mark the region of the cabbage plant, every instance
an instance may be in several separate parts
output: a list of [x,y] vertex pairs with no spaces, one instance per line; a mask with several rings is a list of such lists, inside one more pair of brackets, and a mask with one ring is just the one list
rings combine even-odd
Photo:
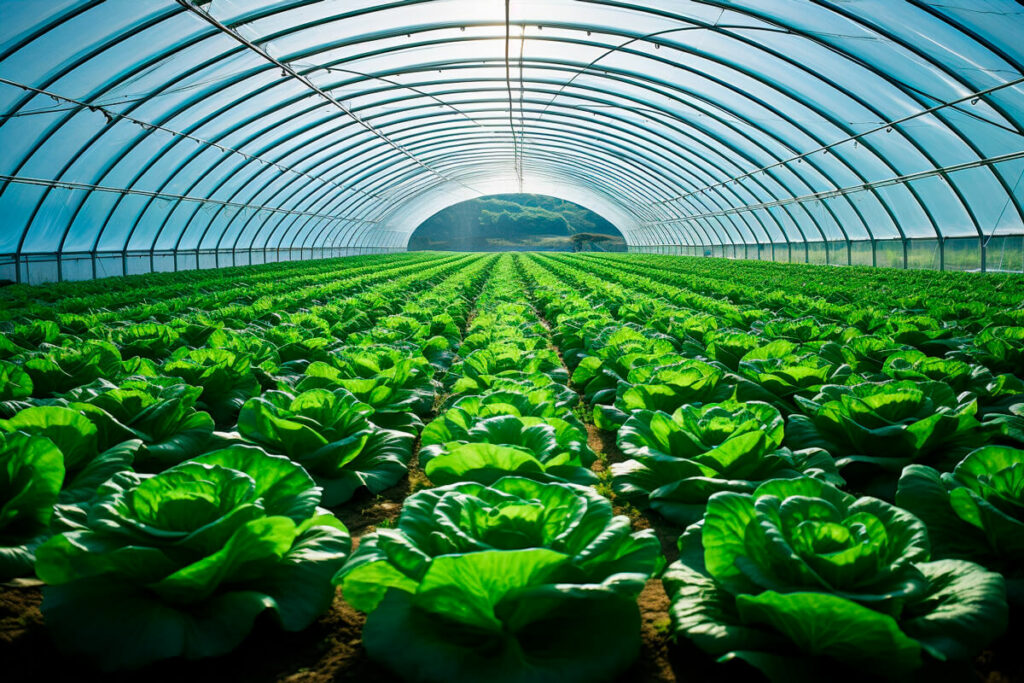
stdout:
[[716,361],[733,371],[737,370],[742,357],[764,343],[764,339],[756,335],[733,328],[726,328],[712,331],[703,336],[707,343],[706,354],[709,359]]
[[786,412],[793,412],[795,399],[814,396],[825,384],[847,384],[852,374],[852,368],[836,359],[831,359],[812,349],[813,345],[797,343],[780,339],[748,352],[739,362],[739,373],[762,388],[770,396],[769,400]]
[[905,468],[899,482],[896,502],[919,517],[926,524],[936,556],[973,560],[1006,577],[1009,597],[1017,605],[1024,605],[1024,450],[992,445],[973,450],[948,474],[923,465],[911,465]]
[[734,374],[724,372],[719,368],[699,360],[687,359],[678,362],[672,361],[663,365],[658,362],[637,366],[630,370],[625,381],[619,382],[616,388],[614,405],[596,405],[594,411],[594,421],[598,427],[612,431],[618,430],[632,412],[641,410],[671,412],[686,404],[718,403],[734,397],[744,401],[759,398],[762,393],[757,386],[743,380]]
[[34,556],[35,548],[45,540],[65,475],[63,457],[59,449],[47,438],[18,432],[8,433],[0,432],[0,582],[33,575]]
[[48,627],[62,650],[92,658],[105,670],[131,668],[170,657],[200,658],[228,653],[245,638],[259,614],[272,611],[286,631],[302,630],[330,606],[334,593],[330,578],[342,565],[351,547],[344,525],[319,507],[320,491],[306,472],[285,457],[267,455],[256,448],[237,446],[202,456],[155,475],[122,472],[101,487],[85,528],[56,535],[37,549],[36,573],[46,584],[42,609]]
[[514,345],[500,344],[470,352],[462,361],[454,363],[450,375],[456,379],[452,387],[452,394],[462,394],[489,386],[491,377],[505,377],[516,378],[525,375],[545,374],[557,383],[564,384],[568,381],[568,373],[563,367],[556,353],[549,349],[541,349],[525,351]]
[[488,486],[468,482],[418,492],[407,499],[395,529],[380,529],[362,539],[358,549],[334,579],[342,586],[344,598],[357,609],[368,613],[362,641],[369,654],[408,680],[437,682],[564,683],[611,680],[634,660],[640,646],[639,615],[635,600],[648,577],[657,572],[661,565],[660,546],[650,530],[632,533],[627,517],[613,515],[611,503],[590,488],[507,476]]
[[1024,378],[1024,326],[997,326],[984,329],[974,338],[973,343],[962,351],[995,373],[1011,373]]
[[582,484],[596,483],[596,476],[589,468],[597,458],[587,444],[587,432],[580,426],[559,418],[521,417],[506,415],[479,418],[456,406],[428,425],[422,434],[419,462],[428,478],[436,484],[447,484],[463,481],[473,481],[486,484],[507,475],[513,474],[545,481],[566,481]]
[[115,439],[120,441],[138,439],[143,442],[134,456],[133,468],[137,471],[159,471],[198,455],[206,450],[215,426],[211,416],[194,408],[203,389],[163,377],[157,378],[131,378],[117,385],[102,379],[69,392],[66,396],[71,402],[70,407],[79,411]]
[[249,356],[222,349],[201,348],[192,350],[181,347],[161,368],[165,375],[182,379],[185,383],[202,389],[198,406],[211,414],[218,426],[225,426],[232,424],[245,401],[259,393],[260,385],[253,371],[252,360]]
[[[96,425],[79,412],[70,408],[57,406],[35,406],[20,411],[8,420],[0,420],[0,433],[19,433],[46,438],[55,445],[62,457],[64,474],[59,497],[61,504],[71,506],[87,502],[94,497],[97,487],[115,474],[131,468],[135,453],[141,445],[141,441],[137,439],[122,440],[98,429]],[[65,514],[72,514],[72,509],[61,509]]]
[[30,405],[27,401],[33,393],[33,385],[30,376],[19,366],[11,362],[0,360],[0,417],[9,417],[21,409]]
[[[560,418],[585,431],[584,426],[572,412],[571,407],[578,402],[578,396],[569,389],[568,393],[557,389],[562,385],[551,385],[543,388],[521,387],[512,387],[492,390],[483,394],[459,397],[451,405],[449,410],[458,409],[468,416],[479,418],[507,415],[522,417]],[[429,424],[426,429],[431,429]]]
[[1010,374],[994,375],[985,367],[954,358],[939,358],[928,356],[917,350],[895,352],[885,361],[882,372],[895,379],[908,379],[918,381],[937,381],[947,385],[958,394],[968,393],[979,402],[979,414],[1004,413],[1014,404],[1024,403],[1024,380]]
[[1003,577],[974,563],[958,560],[931,561],[926,526],[911,513],[874,498],[857,498],[818,480],[806,478],[764,482],[751,494],[724,492],[711,496],[703,522],[689,527],[680,540],[680,560],[667,569],[664,580],[671,602],[670,614],[675,632],[721,660],[741,659],[776,681],[824,681],[843,668],[874,676],[901,680],[928,660],[968,660],[1006,627],[1007,609]]
[[412,454],[413,436],[404,432],[382,429],[368,421],[374,410],[345,390],[313,389],[296,395],[281,391],[271,391],[249,401],[242,407],[237,426],[238,438],[261,447],[269,453],[285,455],[303,466],[323,489],[323,505],[334,506],[349,500],[361,486],[375,494],[395,484],[407,471],[407,464]]
[[[464,399],[479,398],[486,404],[496,401],[500,403],[503,399],[490,397],[495,396],[506,396],[513,394],[527,397],[530,404],[552,403],[558,410],[570,410],[581,402],[578,394],[566,385],[555,383],[548,375],[536,374],[527,378],[489,377],[487,387],[466,395],[451,395],[443,406],[448,409]],[[521,400],[509,398],[506,402],[518,405]],[[523,407],[520,412],[524,410],[528,413],[534,409]]]
[[842,483],[832,457],[820,448],[795,452],[783,447],[784,421],[777,409],[763,402],[740,403],[731,401],[703,406],[686,405],[670,415],[660,411],[638,411],[633,413],[618,433],[617,445],[631,459],[611,465],[613,490],[621,497],[641,507],[649,506],[674,523],[686,526],[699,520],[711,495],[720,491],[752,492],[759,483],[769,479],[814,476],[835,483]]
[[117,345],[123,358],[142,357],[155,361],[159,361],[170,355],[173,349],[177,345],[180,335],[175,329],[169,326],[155,323],[143,323],[128,325],[111,330],[110,335],[111,341]]
[[960,400],[946,384],[932,381],[889,380],[875,383],[863,383],[850,386],[828,385],[812,399],[796,398],[805,415],[791,415],[786,430],[787,444],[794,448],[820,447],[837,457],[840,468],[856,463],[862,469],[892,473],[899,472],[905,465],[931,457],[955,461],[972,448],[981,445],[987,439],[987,432],[976,419],[977,405],[975,400]]
[[25,354],[22,368],[31,377],[34,397],[41,398],[48,398],[103,377],[109,378],[119,376],[121,357],[116,347],[106,341],[94,340],[74,340],[73,346],[69,340],[66,346],[41,345],[38,352]]
[[294,389],[299,392],[317,388],[334,390],[340,388],[345,389],[373,408],[372,421],[379,426],[415,434],[423,427],[419,416],[427,414],[433,406],[436,384],[433,379],[434,369],[424,356],[411,356],[409,350],[378,345],[361,349],[357,347],[343,347],[331,355],[331,363],[313,362],[306,368],[305,373]]

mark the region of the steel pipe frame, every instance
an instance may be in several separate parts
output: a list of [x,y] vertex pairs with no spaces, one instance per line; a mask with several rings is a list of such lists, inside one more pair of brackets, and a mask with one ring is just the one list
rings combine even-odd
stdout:
[[[642,55],[645,56],[649,57],[649,55]],[[884,203],[883,204],[884,206]]]

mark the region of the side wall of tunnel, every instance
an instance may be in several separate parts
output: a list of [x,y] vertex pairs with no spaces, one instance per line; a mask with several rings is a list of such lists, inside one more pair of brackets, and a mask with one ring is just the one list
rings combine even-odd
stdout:
[[618,226],[632,250],[817,263],[976,270],[1024,270],[1024,9],[1014,0],[944,3],[904,0],[765,2],[758,0],[604,0],[527,2],[488,0],[328,3],[299,0],[0,0],[0,278],[35,282],[403,250],[418,222],[449,204],[485,194],[525,191],[564,197],[596,211]]

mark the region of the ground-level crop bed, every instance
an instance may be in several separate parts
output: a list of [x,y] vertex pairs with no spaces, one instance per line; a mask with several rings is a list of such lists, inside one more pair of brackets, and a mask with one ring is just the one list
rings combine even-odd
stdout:
[[0,290],[0,676],[3,680],[580,682],[900,680],[1011,681],[1024,675],[1019,647],[1024,596],[1024,278],[806,266],[630,254],[451,254],[422,252]]

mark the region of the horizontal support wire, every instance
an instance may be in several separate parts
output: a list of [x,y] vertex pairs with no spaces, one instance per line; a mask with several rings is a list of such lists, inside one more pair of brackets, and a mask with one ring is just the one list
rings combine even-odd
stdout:
[[644,222],[640,225],[650,225],[673,224],[708,218],[737,214],[783,206],[838,197],[879,188],[902,184],[936,176],[944,176],[961,171],[981,167],[1001,164],[1024,158],[1024,149],[1003,155],[902,175],[862,184],[804,195],[726,209],[665,220]]
[[198,144],[216,149],[224,153],[230,153],[266,166],[270,166],[282,172],[293,173],[313,181],[318,181],[340,190],[381,199],[378,195],[352,187],[339,184],[257,156],[187,133],[141,120],[112,110],[103,105],[94,104],[8,79],[0,76],[0,83],[38,94],[85,109],[101,113],[111,123],[117,119],[137,125],[144,130],[155,130],[192,141]]
[[[885,123],[825,145],[807,151],[714,184],[710,184],[678,196],[658,201],[656,204],[669,203],[683,200],[707,190],[723,187],[732,182],[747,178],[774,168],[783,167],[818,153],[825,153],[834,148],[850,142],[856,142],[860,139],[883,130],[887,130],[912,120],[935,112],[968,101],[979,99],[998,90],[1024,84],[1024,76],[1001,84],[960,97]],[[1024,135],[1021,131],[1014,131],[1019,135]],[[940,174],[943,169],[936,169]]]
[[252,41],[246,38],[233,28],[222,23],[206,11],[198,7],[188,0],[177,0],[178,4],[188,12],[203,20],[218,31],[236,41],[252,52],[281,69],[282,74],[297,82],[343,112],[364,129],[380,139],[387,145],[406,157],[429,173],[437,177],[442,181],[459,185],[473,192],[480,193],[469,185],[440,173],[375,127],[367,122],[340,101],[316,85],[312,80],[296,71],[293,67],[274,57],[266,50]]
[[63,189],[102,192],[142,196],[150,198],[192,202],[256,212],[268,212],[287,215],[300,216],[355,223],[380,223],[374,220],[358,219],[267,206],[255,205],[171,193],[122,188],[75,182],[15,176],[0,174],[0,181],[14,183]]

